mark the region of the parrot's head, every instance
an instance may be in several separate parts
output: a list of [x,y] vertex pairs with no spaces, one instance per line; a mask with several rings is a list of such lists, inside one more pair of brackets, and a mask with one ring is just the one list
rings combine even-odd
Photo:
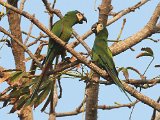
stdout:
[[87,20],[83,13],[82,13],[77,10],[75,10],[77,19],[79,24],[82,24],[84,20],[87,24]]
[[69,16],[73,19],[74,19],[76,23],[82,24],[84,20],[87,24],[87,20],[83,13],[82,13],[77,10],[72,11],[68,12],[65,16]]
[[102,23],[96,22],[98,23],[93,24],[91,28],[91,29],[93,32],[93,33],[97,34],[104,29],[104,25]]

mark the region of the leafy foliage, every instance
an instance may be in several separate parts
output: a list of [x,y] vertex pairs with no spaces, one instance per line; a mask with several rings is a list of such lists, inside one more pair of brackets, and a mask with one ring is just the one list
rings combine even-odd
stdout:
[[[71,78],[77,77],[81,79],[82,77],[83,79],[85,73],[83,69],[82,73],[76,70],[68,70],[58,73],[54,74],[54,76],[51,75],[51,76],[42,83],[38,91],[38,92],[32,102],[31,99],[31,95],[35,89],[40,79],[39,80],[39,76],[33,76],[30,78],[28,73],[27,72],[19,71],[15,71],[11,73],[7,80],[8,82],[8,84],[13,84],[13,85],[8,87],[8,89],[7,89],[0,94],[1,99],[4,95],[8,94],[8,98],[3,102],[3,106],[1,107],[5,107],[8,105],[13,105],[12,110],[11,108],[10,113],[14,113],[15,111],[27,106],[34,106],[34,108],[35,108],[45,101],[44,105],[41,110],[43,112],[51,102],[53,99],[54,85],[56,81],[55,80],[58,76],[64,77],[68,76]],[[20,85],[21,84],[16,84],[20,79],[24,79],[24,83]],[[61,76],[64,74],[66,76]]]
[[15,83],[21,79],[25,79],[24,83],[21,85],[15,84],[12,86],[8,87],[8,89],[1,93],[0,96],[1,98],[5,96],[7,92],[8,96],[6,100],[4,100],[2,108],[3,107],[7,107],[5,106],[13,104],[12,110],[11,108],[10,113],[14,113],[15,111],[20,109],[24,106],[28,106],[29,105],[34,106],[34,108],[35,108],[44,101],[47,97],[49,95],[48,99],[43,107],[43,111],[45,110],[48,104],[53,98],[54,97],[50,97],[50,94],[53,93],[53,85],[55,81],[51,79],[45,80],[41,86],[36,97],[35,97],[33,102],[30,101],[31,94],[37,85],[39,78],[40,77],[31,78],[33,79],[26,78],[27,73],[22,71],[18,71],[11,73],[8,79],[10,84]]
[[154,55],[152,49],[148,47],[144,48],[142,48],[141,51],[145,51],[136,56],[136,58],[138,58],[146,56],[154,57]]
[[127,68],[122,67],[120,68],[116,71],[121,72],[121,70],[126,80],[129,80],[129,74],[128,70],[130,70],[136,73],[140,76],[141,79],[145,79],[144,75],[141,74],[136,68],[132,67],[125,67]]

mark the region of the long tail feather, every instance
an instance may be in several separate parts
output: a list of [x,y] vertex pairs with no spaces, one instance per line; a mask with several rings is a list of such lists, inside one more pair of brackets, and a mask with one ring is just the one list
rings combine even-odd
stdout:
[[123,93],[124,91],[124,93],[129,100],[131,102],[132,102],[128,95],[127,94],[124,88],[122,83],[118,77],[117,74],[116,74],[111,70],[113,69],[110,69],[109,65],[105,62],[104,61],[101,57],[99,54],[99,56],[104,65],[105,70],[106,70],[114,82],[119,88]]
[[44,69],[43,69],[39,79],[39,81],[31,96],[31,101],[33,101],[33,100],[38,93],[38,91],[43,81],[48,78],[48,74],[47,76],[46,74],[50,67],[50,64],[49,64],[47,65],[46,65]]
[[115,83],[119,88],[123,93],[124,91],[124,93],[129,100],[131,102],[132,102],[125,90],[122,83],[119,78],[112,73],[113,72],[109,70],[107,71],[108,73]]
[[42,83],[46,78],[47,80],[49,76],[46,74],[51,67],[52,65],[52,63],[56,56],[56,52],[55,51],[57,50],[53,49],[52,52],[50,52],[48,57],[46,58],[45,59],[45,65],[40,76],[39,81],[31,96],[31,103],[35,97],[38,93],[38,91]]

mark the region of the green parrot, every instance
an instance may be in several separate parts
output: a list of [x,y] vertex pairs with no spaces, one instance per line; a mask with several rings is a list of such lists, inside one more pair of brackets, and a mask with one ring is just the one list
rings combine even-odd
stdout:
[[123,91],[130,101],[132,100],[128,97],[128,96],[124,89],[122,84],[119,78],[118,77],[118,73],[115,67],[115,65],[113,59],[112,53],[109,48],[108,45],[107,38],[108,40],[108,32],[105,26],[101,23],[98,22],[94,24],[91,29],[95,35],[96,36],[92,50],[92,54],[91,58],[97,65],[105,70],[106,70],[106,71],[112,79],[116,85],[120,88],[121,91]]
[[[67,43],[69,40],[73,32],[73,31],[72,27],[76,24],[82,24],[84,20],[85,21],[87,22],[87,21],[86,17],[82,13],[77,10],[73,10],[75,11],[70,11],[65,14],[63,18],[59,20],[54,24],[53,23],[52,29],[51,29],[54,34],[62,40]],[[52,67],[52,63],[55,58],[59,55],[61,55],[62,59],[63,60],[64,60],[65,54],[65,49],[62,47],[57,43],[54,40],[50,39],[49,41],[47,54],[45,59],[42,64],[44,66],[42,70],[42,72],[39,79],[39,83],[37,85],[36,89],[34,90],[32,96],[31,94],[31,98],[32,100],[37,93],[42,83],[45,79],[48,79],[48,75],[46,75],[47,71],[49,71]]]

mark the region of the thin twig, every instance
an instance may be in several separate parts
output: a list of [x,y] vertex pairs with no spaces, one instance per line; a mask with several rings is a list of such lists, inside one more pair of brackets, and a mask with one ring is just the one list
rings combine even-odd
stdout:
[[63,17],[60,11],[61,10],[53,9],[51,8],[50,5],[47,0],[42,0],[42,1],[44,4],[49,13],[50,14],[54,14],[52,13],[56,14],[59,18],[62,18]]
[[[37,66],[35,61],[33,59],[31,65],[30,70],[30,74],[33,75],[35,74]],[[40,54],[44,45],[45,44],[40,44],[37,49],[34,55],[35,56],[40,56]]]
[[[36,37],[30,34],[29,37],[36,39]],[[28,33],[24,31],[22,31],[22,33],[28,36]]]
[[[36,40],[32,42],[25,46],[29,47],[35,44],[39,41],[42,41],[39,39],[44,38],[48,37],[49,36],[42,34],[40,31],[40,35],[36,38]],[[49,43],[47,41],[43,41],[47,44]]]
[[145,74],[152,63],[154,59],[154,56],[145,70],[143,74],[144,76]]
[[[20,4],[20,8],[18,8],[22,11],[23,11],[25,2],[27,1],[25,0],[21,0]],[[20,20],[21,22],[21,16],[19,14]]]
[[117,38],[117,40],[118,42],[122,34],[126,21],[126,19],[123,19],[123,23],[119,34]]
[[25,0],[21,0],[20,6],[20,10],[23,11],[25,2],[27,1]]
[[84,47],[87,51],[89,55],[91,54],[91,50],[89,46],[85,43],[81,37],[73,30],[73,34],[76,38]]
[[[139,102],[140,101],[136,101],[131,103],[126,104],[112,105],[114,106],[104,105],[100,105],[96,108],[98,109],[105,110],[109,110],[114,109],[121,108],[125,107],[130,108],[135,105],[135,104]],[[79,107],[78,107],[74,110],[70,112],[68,112],[56,113],[56,117],[60,117],[69,116],[76,115],[85,111],[85,108],[84,110],[80,109],[84,103],[82,103],[85,101],[81,101],[83,102],[79,105]]]
[[0,31],[7,35],[11,38],[25,50],[29,55],[32,59],[34,59],[37,64],[41,69],[42,67],[42,66],[39,61],[32,53],[27,47],[20,42],[19,41],[16,37],[10,34],[10,33],[0,26]]
[[[28,41],[32,31],[33,25],[32,21],[31,23],[28,34],[24,42],[24,45],[26,45]],[[33,16],[35,16],[34,14]]]
[[114,106],[110,106],[102,105],[98,106],[98,109],[107,110],[109,110],[117,108],[127,107],[130,108],[139,102],[137,99],[136,101],[126,104],[119,104]]
[[[131,79],[127,80],[121,80],[124,81],[126,83],[136,86],[147,84],[155,84],[160,83],[160,79],[148,79],[144,80],[138,79],[134,80],[136,79]],[[100,84],[108,85],[115,84],[111,81],[106,81],[100,80],[100,82],[99,80]]]

